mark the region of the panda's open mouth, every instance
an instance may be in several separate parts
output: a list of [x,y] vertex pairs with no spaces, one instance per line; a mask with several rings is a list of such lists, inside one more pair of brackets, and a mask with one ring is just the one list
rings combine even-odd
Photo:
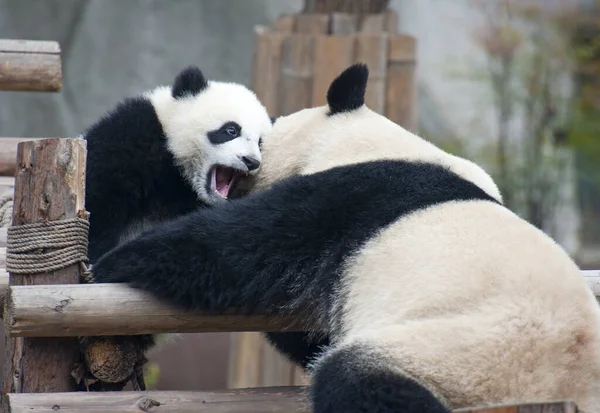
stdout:
[[233,168],[220,165],[216,165],[211,169],[210,176],[210,190],[215,192],[224,199],[227,199],[230,192],[239,178],[249,175],[247,172]]

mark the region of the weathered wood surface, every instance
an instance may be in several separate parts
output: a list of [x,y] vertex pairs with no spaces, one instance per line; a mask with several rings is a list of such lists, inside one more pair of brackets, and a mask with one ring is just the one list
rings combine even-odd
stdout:
[[122,284],[66,285],[9,286],[5,299],[5,311],[4,318],[6,334],[15,337],[44,337],[118,335],[131,335],[155,333],[228,332],[239,331],[276,331],[288,327],[294,329],[294,317],[278,318],[262,316],[246,316],[227,314],[210,316],[178,309],[158,300],[150,294],[136,290]]
[[480,408],[457,409],[453,411],[456,413],[578,413],[579,411],[575,403],[568,401],[562,402],[554,402],[530,404],[518,405],[508,405]]
[[326,94],[331,83],[343,70],[352,65],[354,56],[355,40],[353,36],[343,36],[334,35],[330,36],[318,36],[315,40],[315,62],[319,63],[314,66],[314,76],[312,84],[312,91],[311,106],[320,106],[326,104]]
[[[128,335],[160,333],[171,333],[257,331],[297,330],[298,326],[293,317],[279,318],[258,315],[246,316],[229,314],[219,315],[208,315],[180,310],[156,299],[148,293],[139,291],[122,284],[105,284],[83,285],[65,284],[61,285],[10,286],[5,298],[6,302],[4,318],[6,333],[12,337],[57,337],[61,336]],[[582,275],[596,296],[600,296],[600,270],[582,271]]]
[[254,66],[252,88],[264,105],[271,116],[279,116],[278,98],[282,51],[282,47],[284,36],[280,33],[263,26],[257,26],[255,29],[255,39],[256,43],[255,47],[253,64]]
[[11,394],[6,398],[10,413],[29,413],[67,411],[87,413],[102,413],[110,411],[112,413],[139,413],[145,411],[159,412],[222,413],[309,413],[308,405],[304,402],[303,388],[287,387],[277,388],[247,389],[207,392],[152,391],[144,392],[113,392],[91,393],[84,392],[70,393],[38,394]]
[[396,35],[390,37],[388,42],[387,73],[387,77],[385,86],[386,100],[384,113],[386,117],[400,125],[410,130],[415,130],[417,117],[416,108],[416,93],[415,78],[416,56],[416,42],[414,37],[406,35]]
[[279,84],[278,109],[279,115],[287,115],[311,106],[312,79],[313,79],[314,58],[315,36],[309,35],[295,35],[284,38],[283,42],[281,68],[281,75]]
[[[86,142],[78,139],[46,139],[48,140],[21,142],[18,147],[17,156],[19,167],[16,176],[13,212],[13,225],[59,220],[85,216],[84,202],[85,178]],[[78,346],[76,338],[20,338],[7,338],[6,347],[3,388],[3,393],[72,391],[74,383],[69,373],[78,359]],[[64,284],[77,283],[80,277],[78,265],[73,265],[66,268],[48,273],[26,274],[12,274],[9,280],[10,286],[42,284]]]
[[6,185],[6,180],[9,177],[14,180],[17,164],[17,147],[19,142],[26,141],[30,141],[39,140],[39,138],[23,138],[5,137],[0,139],[0,177],[2,181],[1,185]]
[[[109,411],[113,413],[138,413],[142,411],[163,412],[250,413],[310,413],[309,404],[305,386],[290,386],[286,387],[272,387],[206,392],[162,391],[135,392],[71,393],[36,394],[10,394],[6,397],[9,413],[34,413],[64,411],[70,411],[86,413],[97,413]],[[577,413],[576,405],[570,402],[555,402],[553,403],[491,407],[480,409],[457,409],[457,413]]]
[[62,69],[59,43],[52,41],[10,40],[0,40],[0,90],[21,91],[38,91],[53,92],[60,91],[62,84]]

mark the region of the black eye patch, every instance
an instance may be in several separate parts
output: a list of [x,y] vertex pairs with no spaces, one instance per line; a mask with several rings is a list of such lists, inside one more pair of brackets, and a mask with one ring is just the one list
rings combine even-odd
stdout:
[[231,121],[225,123],[218,129],[208,132],[207,136],[210,142],[215,145],[224,143],[232,140],[240,136],[242,129],[240,125],[235,122]]
[[263,143],[262,138],[259,138],[259,142],[258,143],[259,149],[263,150],[262,149],[262,145]]

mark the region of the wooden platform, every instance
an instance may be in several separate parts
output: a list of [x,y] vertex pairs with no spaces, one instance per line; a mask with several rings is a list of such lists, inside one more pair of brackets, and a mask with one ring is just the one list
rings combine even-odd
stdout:
[[[162,391],[134,392],[96,392],[30,394],[7,394],[8,412],[17,413],[35,413],[63,411],[89,413],[109,412],[114,413],[138,413],[144,411],[158,412],[203,413],[310,413],[306,400],[306,388],[299,387],[281,387],[246,389],[204,392]],[[575,403],[567,402],[548,403],[517,406],[503,406],[473,409],[459,409],[454,412],[461,413],[578,413]]]

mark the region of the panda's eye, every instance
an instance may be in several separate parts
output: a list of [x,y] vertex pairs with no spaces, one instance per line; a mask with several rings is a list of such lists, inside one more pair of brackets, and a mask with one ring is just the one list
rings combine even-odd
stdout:
[[227,128],[226,131],[229,135],[234,136],[234,137],[238,135],[238,131],[235,127],[231,126]]
[[263,143],[262,138],[259,138],[259,142],[258,143],[259,149],[262,149],[262,145]]

